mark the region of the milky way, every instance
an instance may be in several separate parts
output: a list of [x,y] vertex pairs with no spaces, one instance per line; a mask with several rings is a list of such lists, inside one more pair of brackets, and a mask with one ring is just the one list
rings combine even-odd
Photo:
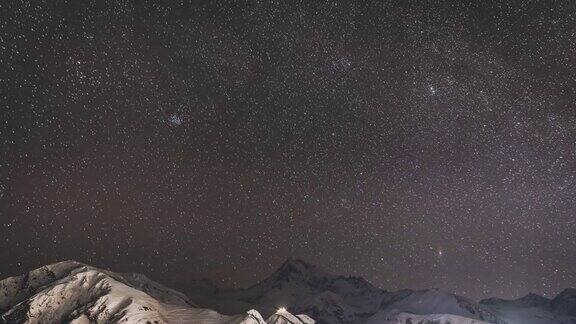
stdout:
[[59,260],[72,259],[113,270],[141,272],[175,287],[195,278],[208,277],[225,286],[245,286],[265,277],[288,256],[300,257],[336,273],[361,276],[385,289],[438,287],[474,298],[490,296],[517,297],[530,291],[550,295],[576,283],[576,8],[573,1],[529,1],[489,5],[482,2],[413,1],[360,2],[288,1],[205,2],[166,4],[138,1],[85,2],[81,1],[1,1],[0,12],[0,278]]

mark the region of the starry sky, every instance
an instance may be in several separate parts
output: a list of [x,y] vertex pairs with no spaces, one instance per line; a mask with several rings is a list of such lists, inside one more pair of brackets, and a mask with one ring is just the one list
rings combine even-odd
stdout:
[[576,283],[576,5],[573,1],[203,1],[56,1],[1,1],[0,10],[0,278],[68,258],[117,271],[136,271],[175,287],[205,276],[224,286],[246,286],[266,277],[288,256],[299,257],[338,274],[361,276],[385,290],[437,287],[473,298],[492,296],[518,297],[531,291],[550,296]]

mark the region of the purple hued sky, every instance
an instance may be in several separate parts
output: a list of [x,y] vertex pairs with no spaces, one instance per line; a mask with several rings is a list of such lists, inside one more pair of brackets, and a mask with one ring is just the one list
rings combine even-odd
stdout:
[[32,268],[68,258],[113,270],[140,272],[174,287],[204,276],[224,286],[245,286],[264,278],[289,256],[299,257],[335,273],[360,276],[387,290],[436,287],[474,298],[491,296],[516,297],[532,292],[551,296],[576,282],[576,5],[569,1],[486,2],[482,1],[237,1],[156,2],[148,1],[2,1],[0,7],[0,278],[19,274]]

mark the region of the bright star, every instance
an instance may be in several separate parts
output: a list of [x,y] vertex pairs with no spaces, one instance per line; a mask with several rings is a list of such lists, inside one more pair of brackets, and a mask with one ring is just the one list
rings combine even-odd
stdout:
[[168,122],[169,122],[174,125],[181,125],[183,122],[182,118],[179,116],[175,114],[173,114],[168,118]]

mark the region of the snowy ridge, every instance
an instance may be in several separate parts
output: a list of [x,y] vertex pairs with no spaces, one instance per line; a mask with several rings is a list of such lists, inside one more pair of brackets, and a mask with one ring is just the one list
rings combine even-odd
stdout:
[[189,291],[189,295],[196,300],[205,302],[204,306],[212,308],[226,314],[242,311],[246,308],[257,308],[265,314],[273,313],[277,307],[287,307],[290,311],[309,315],[320,323],[338,323],[347,324],[366,323],[370,320],[375,321],[374,315],[392,318],[400,313],[409,313],[418,315],[433,314],[447,314],[461,316],[479,322],[483,321],[500,324],[508,324],[496,316],[487,306],[481,305],[465,298],[434,289],[419,291],[405,290],[390,292],[377,288],[361,278],[332,275],[301,260],[289,259],[280,266],[278,270],[258,284],[245,289],[225,290],[212,289],[216,293],[210,298],[194,298],[195,294]]
[[240,313],[250,308],[258,309],[265,315],[272,319],[277,308],[285,307],[293,313],[300,313],[308,315],[320,324],[360,324],[415,323],[470,324],[474,323],[513,324],[576,324],[576,302],[576,290],[569,288],[552,300],[533,294],[528,295],[515,301],[510,301],[494,298],[477,302],[439,289],[387,291],[375,287],[362,278],[333,275],[303,261],[296,259],[288,259],[272,275],[255,285],[242,289],[220,289],[204,280],[192,286],[205,288],[186,290],[187,295],[202,305],[216,310],[224,314]]
[[151,280],[141,274],[119,274],[85,265],[74,261],[66,261],[39,268],[21,276],[8,278],[0,281],[0,323],[68,323],[79,324],[102,323],[148,323],[153,324],[176,323],[239,324],[266,324],[258,310],[247,310],[244,314],[229,316],[220,314],[212,310],[199,308],[184,295]]
[[270,324],[313,324],[316,322],[306,315],[295,315],[291,314],[285,309],[281,308],[274,314],[269,317],[266,322]]
[[379,313],[370,318],[365,324],[402,324],[406,323],[423,324],[487,324],[489,323],[456,315],[440,314],[418,315],[402,312],[398,313]]
[[492,298],[478,302],[437,289],[388,291],[377,288],[361,278],[332,275],[301,260],[289,259],[273,274],[256,285],[243,289],[221,289],[208,280],[196,281],[186,288],[186,295],[155,282],[140,274],[119,274],[72,261],[67,261],[45,266],[20,276],[0,280],[0,323],[68,323],[79,324],[102,323],[148,323],[152,324],[177,323],[238,324],[324,324],[417,324],[576,324],[576,289],[567,289],[551,300],[533,293],[515,300]]
[[527,324],[571,324],[576,323],[576,289],[566,289],[551,300],[542,296],[531,293],[521,298],[514,300],[508,300],[496,298],[484,299],[480,303],[489,307],[498,317],[503,319],[512,324],[518,323]]

